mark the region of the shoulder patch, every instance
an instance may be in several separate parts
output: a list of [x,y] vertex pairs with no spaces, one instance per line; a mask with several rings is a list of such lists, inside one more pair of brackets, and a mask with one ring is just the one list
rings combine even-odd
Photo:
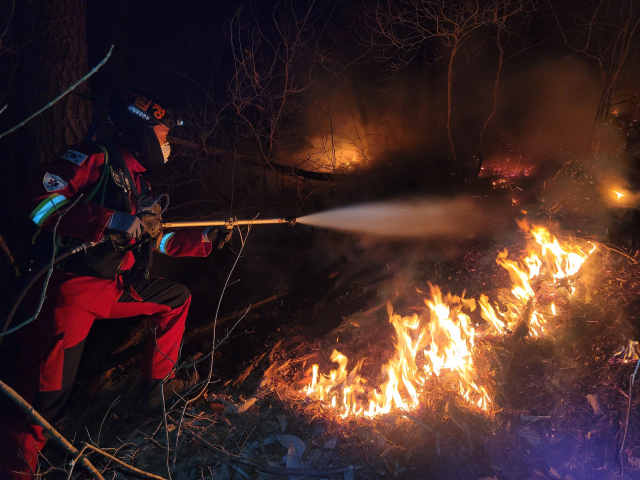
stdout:
[[68,150],[59,157],[66,160],[67,160],[79,166],[84,162],[87,157],[87,155],[74,150]]
[[65,188],[68,183],[60,177],[54,174],[47,172],[43,179],[43,184],[47,192],[53,192],[61,190]]

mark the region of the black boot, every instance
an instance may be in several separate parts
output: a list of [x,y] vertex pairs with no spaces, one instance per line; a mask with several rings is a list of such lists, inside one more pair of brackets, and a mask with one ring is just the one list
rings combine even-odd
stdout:
[[196,371],[190,378],[184,379],[172,378],[167,380],[164,385],[163,392],[161,392],[162,383],[161,379],[143,381],[141,384],[141,405],[143,410],[148,413],[157,413],[162,411],[162,395],[164,395],[165,406],[168,410],[175,401],[186,394],[198,383],[199,377]]

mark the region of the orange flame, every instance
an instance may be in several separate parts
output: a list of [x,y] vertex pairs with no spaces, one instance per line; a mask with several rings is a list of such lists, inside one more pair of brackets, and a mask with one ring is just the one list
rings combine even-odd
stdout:
[[[311,381],[303,391],[310,398],[329,406],[342,417],[363,415],[369,417],[386,414],[394,410],[414,410],[420,405],[420,395],[425,393],[426,380],[430,377],[455,376],[460,396],[476,407],[486,412],[491,408],[492,400],[487,388],[481,384],[474,362],[477,334],[469,315],[476,310],[476,300],[447,294],[443,296],[438,286],[430,285],[431,299],[424,299],[429,311],[424,314],[403,317],[392,312],[392,307],[388,304],[389,320],[395,331],[395,349],[393,357],[382,368],[382,374],[386,381],[378,388],[366,388],[366,380],[360,376],[363,359],[359,361],[351,371],[347,370],[348,358],[334,349],[330,359],[339,366],[327,375],[320,374],[318,365],[312,365]],[[587,242],[590,248],[583,248],[575,241],[560,242],[544,227],[532,225],[524,220],[518,224],[530,237],[527,254],[518,261],[510,260],[506,249],[498,253],[496,262],[510,274],[511,290],[498,289],[498,299],[492,302],[485,294],[479,296],[480,315],[489,325],[488,333],[503,335],[513,331],[519,322],[526,322],[529,335],[539,337],[546,333],[544,316],[535,308],[536,295],[531,283],[534,278],[542,279],[549,278],[554,285],[558,280],[576,275],[586,259],[598,248],[593,242]],[[556,314],[555,302],[551,307],[551,313]]]

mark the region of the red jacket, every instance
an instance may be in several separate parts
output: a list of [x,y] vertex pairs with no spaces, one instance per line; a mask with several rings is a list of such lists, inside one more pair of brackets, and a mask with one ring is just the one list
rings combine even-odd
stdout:
[[[83,143],[70,146],[52,162],[46,165],[44,174],[32,197],[31,220],[45,232],[52,232],[60,212],[64,212],[82,193],[82,198],[61,218],[56,234],[67,237],[66,242],[88,241],[97,242],[104,237],[106,227],[115,211],[136,215],[137,211],[137,201],[114,154],[108,154],[105,165],[105,148],[93,143]],[[112,243],[108,240],[82,254],[76,254],[63,264],[62,269],[66,272],[101,278],[113,278],[132,268],[135,262],[134,252],[116,251]],[[201,229],[164,233],[156,251],[172,256],[207,256],[213,248]],[[138,191],[151,195],[150,187],[143,177],[144,167],[125,149],[119,146],[119,150],[136,184]]]

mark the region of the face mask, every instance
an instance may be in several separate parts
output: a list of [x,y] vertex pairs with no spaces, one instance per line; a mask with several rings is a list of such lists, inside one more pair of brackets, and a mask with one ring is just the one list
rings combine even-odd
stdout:
[[171,150],[169,142],[167,142],[163,144],[162,143],[161,148],[165,164],[168,160],[168,158],[170,154]]

